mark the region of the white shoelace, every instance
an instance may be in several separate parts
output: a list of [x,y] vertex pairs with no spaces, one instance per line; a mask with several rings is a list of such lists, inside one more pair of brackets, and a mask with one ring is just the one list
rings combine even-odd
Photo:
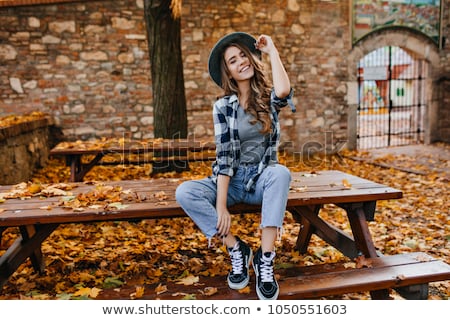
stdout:
[[272,282],[274,277],[273,267],[271,263],[274,257],[275,257],[275,253],[273,251],[270,256],[271,257],[267,257],[263,254],[261,258],[260,271],[261,281],[264,282]]
[[243,270],[243,264],[242,253],[239,249],[233,248],[235,249],[231,250],[229,254],[230,254],[232,267],[233,274],[241,274]]

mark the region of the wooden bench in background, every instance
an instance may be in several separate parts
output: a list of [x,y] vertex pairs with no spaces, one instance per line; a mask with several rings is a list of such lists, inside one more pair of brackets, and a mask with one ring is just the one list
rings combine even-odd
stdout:
[[[77,142],[61,142],[50,151],[50,156],[57,157],[64,157],[66,165],[70,167],[70,182],[81,182],[86,174],[96,165],[118,165],[158,163],[164,163],[170,160],[185,161],[209,161],[215,159],[215,143],[212,141],[208,141],[184,139],[171,139],[131,140],[98,140]],[[108,156],[111,159],[104,161]]]
[[[450,279],[450,266],[424,254],[412,255],[381,256],[376,250],[366,221],[374,220],[376,201],[402,198],[402,191],[338,171],[320,171],[316,173],[298,172],[292,173],[291,189],[288,199],[287,209],[302,226],[299,231],[297,245],[300,253],[306,253],[312,234],[316,234],[350,258],[364,257],[370,261],[371,267],[361,269],[340,265],[327,264],[305,268],[294,268],[280,271],[280,299],[300,298],[326,296],[350,292],[369,291],[374,299],[389,299],[389,288],[395,288],[407,298],[424,299],[428,296],[428,283]],[[120,189],[121,207],[104,202],[100,205],[74,209],[70,205],[61,203],[62,196],[32,197],[26,200],[8,199],[0,206],[0,235],[7,227],[19,227],[21,236],[0,258],[0,286],[4,285],[20,265],[29,257],[36,271],[42,272],[44,267],[41,244],[60,224],[107,221],[185,217],[185,214],[175,199],[175,190],[181,181],[177,179],[161,179],[103,182],[96,185],[81,183],[68,183],[72,196],[85,195],[94,192],[116,192]],[[351,226],[352,236],[319,217],[319,210],[326,204],[334,204],[345,209]],[[227,289],[224,277],[203,279],[208,286],[216,286],[220,291],[211,298],[247,299],[253,297]],[[260,211],[260,206],[240,204],[229,209],[233,213],[252,213]],[[4,197],[11,193],[11,186],[2,186],[0,190]],[[199,290],[197,286],[191,290]]]

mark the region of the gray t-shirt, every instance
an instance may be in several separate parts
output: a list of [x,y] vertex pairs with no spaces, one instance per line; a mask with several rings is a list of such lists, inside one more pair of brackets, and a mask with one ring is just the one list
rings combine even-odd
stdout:
[[246,113],[241,106],[238,110],[238,117],[237,115],[239,137],[240,141],[241,148],[240,163],[245,164],[258,164],[261,160],[264,154],[266,145],[266,135],[261,133],[262,126],[260,122],[256,122],[253,126],[249,121],[255,118],[250,113]]

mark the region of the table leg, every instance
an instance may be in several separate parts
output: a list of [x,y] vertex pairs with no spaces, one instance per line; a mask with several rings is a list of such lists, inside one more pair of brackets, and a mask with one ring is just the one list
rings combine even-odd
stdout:
[[[366,257],[377,257],[378,255],[369,230],[367,222],[367,217],[373,217],[375,208],[376,207],[375,203],[371,202],[369,203],[356,203],[341,205],[347,212],[347,214],[351,227],[357,249]],[[389,290],[386,289],[382,290],[370,291],[372,299],[389,299]]]
[[[306,253],[313,233],[315,232],[315,228],[306,217],[300,213],[306,209],[302,210],[299,208],[289,208],[289,210],[293,216],[296,222],[300,223],[300,228],[297,240],[296,247],[299,252],[303,254]],[[316,206],[312,208],[308,206],[308,208],[313,215],[318,215],[320,210],[321,206]]]
[[7,229],[4,227],[0,227],[0,245],[1,247],[1,242],[3,231]]
[[21,228],[22,236],[17,239],[0,258],[0,292],[3,285],[7,282],[9,278],[29,256],[32,261],[33,266],[37,271],[42,272],[44,268],[41,251],[41,243],[57,228],[58,224],[47,224],[43,225],[29,226]]
[[[31,261],[33,267],[35,271],[42,272],[44,269],[44,264],[42,256],[41,246],[39,244],[33,251],[30,255],[29,257]],[[34,225],[26,225],[28,226],[23,226],[19,227],[22,237],[22,242],[28,242],[35,234],[36,236],[36,229]]]
[[356,249],[355,241],[348,235],[341,230],[326,222],[318,216],[321,208],[320,204],[315,206],[308,206],[292,207],[287,209],[293,214],[295,220],[302,224],[297,241],[297,249],[302,253],[306,253],[312,234],[314,233],[347,256],[351,258],[357,257],[358,253]]
[[67,161],[70,165],[70,182],[81,182],[86,174],[88,172],[103,158],[104,154],[99,152],[89,163],[85,164],[82,163],[82,155],[67,155]]
[[[359,203],[339,204],[339,206],[345,209],[350,223],[354,239],[335,227],[325,221],[319,217],[321,206],[304,206],[289,208],[288,209],[297,221],[302,224],[297,241],[298,250],[302,253],[306,253],[312,234],[314,233],[349,257],[354,258],[361,254],[367,257],[377,257],[378,255],[372,240],[370,232],[367,224],[367,220],[372,220],[374,216],[376,202],[368,202],[366,203]],[[370,292],[372,299],[389,299],[389,290],[379,290]]]
[[353,235],[357,249],[367,258],[374,258],[378,256],[377,251],[373,243],[369,228],[367,224],[367,216],[370,216],[370,212],[366,212],[369,208],[373,208],[374,211],[376,206],[365,206],[364,203],[351,203],[340,206],[347,211],[347,216],[351,226]]
[[368,228],[366,217],[362,206],[356,206],[353,208],[347,208],[347,214],[351,227],[353,235],[358,250],[359,250],[367,257],[377,257],[378,255],[372,240],[370,232]]
[[77,174],[81,169],[81,155],[69,155],[67,156],[66,157],[66,164],[67,162],[70,166],[70,176],[69,181],[72,182],[76,182],[77,180]]

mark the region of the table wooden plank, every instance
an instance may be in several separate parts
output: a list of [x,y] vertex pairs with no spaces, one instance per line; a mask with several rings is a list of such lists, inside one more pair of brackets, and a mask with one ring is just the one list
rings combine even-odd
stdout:
[[[115,187],[119,186],[124,192],[128,190],[129,194],[121,194],[122,202],[127,207],[121,210],[84,208],[83,212],[76,212],[70,209],[64,209],[57,205],[61,202],[62,196],[56,196],[44,198],[34,197],[25,200],[15,199],[7,199],[0,207],[0,226],[9,226],[39,223],[64,223],[80,221],[91,221],[134,218],[184,216],[184,213],[175,200],[175,188],[183,181],[180,179],[150,179],[142,180],[98,182],[98,184],[76,183],[66,184],[74,188],[67,193],[72,195],[87,194],[95,190],[105,188],[110,186]],[[401,198],[402,191],[337,171],[322,171],[318,175],[305,177],[305,173],[299,172],[292,172],[293,182],[288,198],[288,207],[335,203],[344,203],[396,199]],[[245,210],[251,212],[257,211],[258,206],[240,205],[234,207],[233,211]],[[330,181],[339,181],[343,179],[354,182],[350,188]],[[0,193],[7,193],[11,190],[12,186],[1,186]],[[304,188],[305,191],[296,191],[296,188]],[[42,209],[51,206],[51,210]],[[165,195],[158,200],[158,195]],[[102,205],[107,203],[103,200]]]
[[[322,170],[322,174],[312,177],[305,178],[303,172],[292,172],[291,192],[295,193],[299,193],[323,191],[335,191],[364,190],[360,192],[370,189],[382,191],[387,190],[392,191],[396,189],[342,172],[336,171],[327,172]],[[137,180],[97,182],[77,183],[67,183],[67,185],[84,193],[93,188],[93,184],[98,185],[120,185],[124,189],[132,188],[134,190],[139,191],[154,190],[164,188],[161,190],[173,190],[179,184],[185,180],[177,179],[163,178],[165,179],[145,179]],[[8,193],[14,186],[0,186],[0,193]],[[350,186],[345,186],[341,181],[345,179],[350,182]]]
[[58,156],[67,155],[85,155],[108,154],[123,154],[142,153],[157,152],[190,151],[197,152],[211,150],[215,150],[215,143],[212,141],[190,140],[186,139],[177,139],[173,140],[165,139],[167,140],[149,141],[137,141],[127,142],[123,144],[117,143],[104,143],[96,141],[92,142],[86,141],[79,146],[67,147],[67,142],[60,143],[50,151],[50,155]]
[[[75,212],[69,209],[64,209],[58,206],[62,198],[61,196],[42,198],[33,197],[25,200],[13,199],[7,199],[0,207],[3,211],[0,215],[0,226],[7,226],[20,225],[28,223],[42,223],[46,222],[63,223],[80,221],[136,218],[139,214],[142,218],[155,216],[160,217],[185,216],[175,199],[175,189],[183,181],[179,179],[149,179],[140,180],[99,182],[99,186],[85,183],[73,183],[67,185],[75,187],[67,193],[75,195],[86,194],[104,186],[120,186],[123,191],[130,190],[130,195],[122,195],[122,201],[127,207],[120,210],[110,210],[85,208],[83,212]],[[288,207],[333,203],[340,203],[359,202],[401,198],[401,191],[337,171],[324,171],[317,175],[305,178],[302,172],[293,172],[293,188],[296,188],[296,181],[301,180],[300,187],[305,187],[305,191],[299,191],[291,190],[288,197]],[[341,180],[346,179],[353,182],[350,188],[328,182]],[[257,210],[257,206],[239,205],[235,211],[246,210],[253,212]],[[13,186],[1,186],[0,193],[7,193]],[[166,198],[162,199],[157,198],[162,191]],[[143,202],[136,203],[135,193]],[[51,210],[39,209],[51,206]]]
[[[122,163],[134,163],[136,155],[145,157],[142,162],[138,161],[138,164],[152,163],[154,164],[161,163],[163,164],[174,161],[200,161],[212,159],[210,155],[205,156],[204,151],[215,151],[216,147],[214,141],[209,141],[186,139],[153,139],[151,140],[128,140],[86,141],[79,143],[74,143],[64,142],[60,143],[49,152],[51,156],[61,156],[65,157],[66,163],[70,168],[70,182],[83,181],[84,177],[94,166],[106,164],[111,164],[116,165]],[[102,163],[104,156],[120,156],[123,160]]]

